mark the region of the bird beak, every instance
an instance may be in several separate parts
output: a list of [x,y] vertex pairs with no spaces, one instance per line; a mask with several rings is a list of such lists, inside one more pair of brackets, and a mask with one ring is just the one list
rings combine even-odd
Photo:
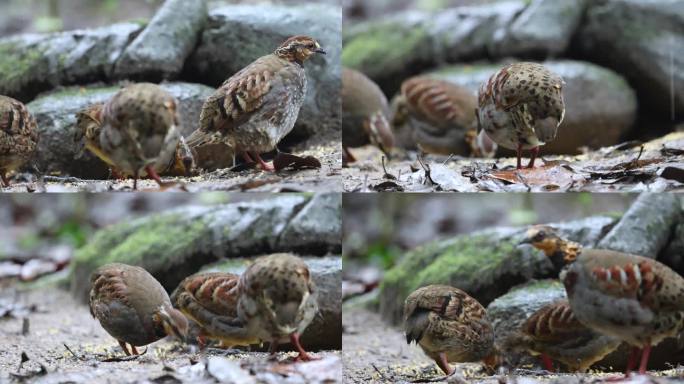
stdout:
[[518,243],[519,247],[521,245],[528,244],[532,244],[532,240],[530,238],[526,238],[524,239]]
[[318,48],[313,52],[325,55],[327,54],[325,50],[319,47],[320,48]]

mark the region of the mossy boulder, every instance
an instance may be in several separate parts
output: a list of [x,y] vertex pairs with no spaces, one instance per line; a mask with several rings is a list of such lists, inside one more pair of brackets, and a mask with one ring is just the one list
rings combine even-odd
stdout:
[[[37,149],[34,154],[33,162],[26,167],[34,165],[42,172],[49,174],[69,175],[82,178],[101,179],[109,177],[109,170],[105,163],[97,158],[84,148],[84,143],[74,141],[76,118],[75,113],[88,105],[106,101],[119,90],[119,86],[93,86],[85,88],[78,87],[62,89],[39,97],[26,106],[36,119],[40,137]],[[179,104],[178,108],[183,134],[188,135],[197,128],[201,107],[206,97],[214,90],[204,85],[173,82],[160,85],[175,97]]]
[[[543,64],[562,77],[566,83],[563,89],[566,111],[565,117],[555,140],[542,147],[542,153],[555,154],[578,154],[581,147],[599,148],[617,144],[628,134],[634,125],[637,108],[635,93],[626,81],[619,75],[611,70],[586,62],[567,60],[545,61]],[[457,65],[443,67],[428,74],[466,87],[476,95],[480,85],[505,64]],[[510,154],[513,152],[506,152],[501,148],[502,153]]]
[[116,61],[128,44],[144,28],[138,23],[123,23],[100,28],[45,34],[33,34],[19,35],[0,39],[0,94],[16,98],[27,103],[39,93],[60,85],[81,84],[99,81],[110,78]]
[[207,0],[167,0],[146,27],[125,50],[116,63],[113,75],[120,78],[139,78],[147,81],[176,78],[181,72],[186,59],[194,50],[207,18]]
[[[432,284],[446,284],[462,289],[485,305],[507,292],[512,287],[526,282],[532,279],[556,277],[558,272],[542,252],[536,251],[531,246],[518,246],[527,228],[504,228],[493,229],[426,244],[407,253],[398,264],[386,273],[380,288],[380,313],[395,325],[402,321],[404,299],[417,288]],[[571,222],[554,224],[562,234],[587,246],[594,246],[615,222],[615,218],[598,216]]]
[[684,117],[684,72],[676,69],[684,67],[684,56],[678,53],[684,51],[684,7],[679,0],[656,0],[648,1],[626,0],[598,0],[591,1],[576,40],[579,51],[584,57],[612,68],[626,76],[637,91],[640,104],[654,113],[672,119]]
[[[315,317],[302,336],[302,342],[305,349],[321,350],[326,349],[342,349],[342,299],[341,294],[342,274],[342,260],[340,256],[313,257],[301,256],[308,266],[316,287],[318,294],[319,315]],[[216,271],[242,274],[252,259],[236,259],[216,262],[218,263],[207,265],[201,272],[211,272]]]
[[[142,266],[158,279],[167,290],[172,291],[182,279],[209,263],[222,259],[228,259],[279,252],[289,252],[295,250],[291,244],[281,241],[281,235],[293,218],[310,204],[319,204],[310,197],[299,195],[289,195],[229,204],[217,207],[188,207],[117,224],[99,231],[88,244],[77,251],[72,262],[72,276],[71,291],[79,300],[86,300],[90,286],[89,277],[94,269],[106,263],[119,262]],[[315,255],[320,254],[320,244],[316,244],[307,250],[302,244],[298,244],[296,250]]]
[[288,38],[295,35],[308,35],[316,39],[326,51],[327,55],[317,55],[304,64],[308,80],[305,103],[301,110],[294,130],[292,134],[296,136],[307,137],[314,133],[329,129],[340,130],[341,102],[339,91],[341,84],[341,70],[340,59],[342,48],[341,36],[342,18],[340,7],[322,4],[309,4],[294,6],[260,4],[258,5],[232,5],[211,9],[206,27],[202,33],[201,40],[194,54],[188,60],[184,77],[196,81],[217,86],[234,74],[258,58],[274,52],[276,48]]

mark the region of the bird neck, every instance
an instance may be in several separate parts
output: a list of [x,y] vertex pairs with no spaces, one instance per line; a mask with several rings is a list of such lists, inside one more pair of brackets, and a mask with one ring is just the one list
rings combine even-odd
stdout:
[[303,67],[303,60],[299,57],[298,56],[296,52],[289,49],[278,48],[274,53],[276,56],[280,58]]
[[553,239],[554,245],[544,250],[546,254],[557,269],[561,269],[566,265],[574,262],[582,251],[582,247],[579,243],[560,238],[557,238]]

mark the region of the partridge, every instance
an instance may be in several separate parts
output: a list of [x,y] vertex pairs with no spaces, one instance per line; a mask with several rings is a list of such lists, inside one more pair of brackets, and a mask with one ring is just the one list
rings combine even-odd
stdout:
[[618,339],[598,333],[586,327],[577,320],[567,300],[559,300],[544,306],[530,316],[522,326],[519,333],[511,337],[508,344],[515,345],[516,349],[522,348],[534,355],[541,355],[547,370],[552,371],[553,367],[551,359],[559,361],[567,366],[570,371],[585,372],[596,362],[602,359],[617,348],[622,343]]
[[565,110],[562,92],[564,80],[540,64],[528,62],[509,64],[495,73],[479,88],[477,113],[480,129],[484,130],[492,140],[503,147],[517,151],[517,168],[522,169],[521,160],[523,150],[531,150],[532,155],[528,167],[533,168],[541,146],[555,138],[559,126],[563,121]]
[[346,163],[355,161],[354,156],[350,153],[349,148],[361,147],[370,144],[376,146],[389,157],[394,143],[394,137],[387,118],[389,111],[387,98],[378,86],[364,74],[353,69],[343,68],[342,75],[342,108],[343,146]]
[[554,228],[546,226],[535,226],[530,229],[524,242],[544,251],[547,256],[554,257],[562,256],[567,265],[559,276],[565,287],[572,310],[579,321],[592,330],[621,340],[634,347],[628,363],[627,375],[633,369],[641,349],[640,374],[645,373],[651,348],[666,338],[678,335],[684,328],[684,278],[663,264],[649,258],[607,250],[585,249],[575,243],[562,239]]
[[475,113],[477,106],[477,99],[469,90],[449,82],[431,78],[419,76],[404,81],[401,87],[401,98],[405,112],[404,120],[411,132],[413,141],[424,151],[428,153],[447,155],[455,154],[466,155],[471,152],[471,145],[467,136],[475,134],[477,129]]
[[[76,126],[74,140],[77,144],[83,143],[84,147],[109,166],[117,177],[125,177],[116,168],[112,161],[103,151],[100,146],[100,137],[102,129],[102,118],[104,103],[97,103],[90,105],[76,113]],[[173,160],[161,173],[176,176],[186,175],[192,169],[194,162],[194,158],[190,149],[186,143],[183,137],[180,137]],[[147,175],[144,170],[141,175]]]
[[[156,341],[168,335],[183,340],[187,334],[188,322],[181,312],[172,307],[168,294],[157,280],[144,269],[140,267],[117,263],[110,263],[99,268],[91,275],[90,310],[93,317],[97,319],[105,330],[118,341],[126,355],[137,354],[136,346],[143,346]],[[127,344],[131,344],[131,352],[127,349]]]
[[299,353],[297,360],[307,361],[312,359],[300,344],[299,338],[312,320],[318,311],[317,292],[308,267],[302,259],[289,254],[274,254],[256,259],[240,277],[239,284],[240,297],[238,303],[238,314],[240,319],[246,326],[248,333],[270,343],[270,350],[273,355],[276,351],[279,343],[289,342],[296,348]]
[[173,293],[171,299],[173,305],[200,326],[199,343],[202,348],[206,344],[205,338],[219,340],[222,347],[245,346],[259,343],[259,339],[250,336],[238,317],[237,307],[239,298],[239,291],[238,287],[239,275],[228,273],[213,272],[215,273],[201,273],[193,275],[184,279]]
[[9,186],[8,174],[22,165],[29,159],[35,150],[38,139],[38,133],[35,120],[29,112],[25,105],[18,101],[12,98],[0,95],[0,177],[4,186]]
[[404,306],[404,315],[406,338],[408,344],[416,342],[429,357],[433,359],[445,374],[450,375],[453,371],[448,362],[469,362],[484,361],[486,365],[493,366],[495,362],[494,339],[493,329],[487,318],[485,308],[476,300],[457,288],[443,285],[430,285],[417,289],[406,298]]
[[101,114],[102,124],[99,140],[103,157],[108,164],[113,164],[115,168],[125,174],[132,174],[134,178],[134,189],[137,189],[137,179],[144,172],[159,184],[163,185],[158,173],[164,171],[174,159],[180,137],[176,103],[174,97],[157,85],[148,83],[141,83],[127,86],[118,91],[104,106]]
[[280,45],[274,53],[261,57],[229,78],[205,102],[201,111],[199,127],[188,139],[188,144],[192,149],[210,144],[224,143],[234,151],[242,154],[246,161],[252,162],[251,154],[264,170],[273,170],[272,165],[267,164],[261,159],[260,154],[274,150],[276,146],[293,128],[304,100],[307,83],[304,62],[316,53],[325,54],[319,43],[309,36],[293,36]]

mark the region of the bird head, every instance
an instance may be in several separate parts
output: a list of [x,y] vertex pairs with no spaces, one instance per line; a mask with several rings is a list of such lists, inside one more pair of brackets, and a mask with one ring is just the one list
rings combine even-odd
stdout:
[[364,121],[364,128],[370,139],[371,143],[381,149],[390,160],[392,148],[394,147],[394,136],[390,127],[390,124],[382,111],[377,111]]
[[76,120],[77,118],[74,140],[75,142],[79,142],[84,136],[88,141],[99,140],[99,132],[102,122],[103,103],[98,103],[89,106],[76,113]]
[[314,39],[310,37],[301,35],[291,37],[284,42],[276,49],[275,53],[278,57],[301,64],[310,58],[313,54],[326,54],[325,50],[323,50],[318,42]]
[[530,228],[526,233],[525,237],[519,244],[529,244],[538,249],[544,252],[546,256],[550,258],[554,265],[558,264],[560,265],[570,263],[575,260],[581,249],[580,244],[564,239],[558,233],[557,229],[547,225],[537,225]]
[[188,320],[182,313],[174,308],[164,305],[163,304],[155,315],[155,319],[158,323],[160,322],[166,334],[174,337],[183,342],[185,342],[188,332]]

